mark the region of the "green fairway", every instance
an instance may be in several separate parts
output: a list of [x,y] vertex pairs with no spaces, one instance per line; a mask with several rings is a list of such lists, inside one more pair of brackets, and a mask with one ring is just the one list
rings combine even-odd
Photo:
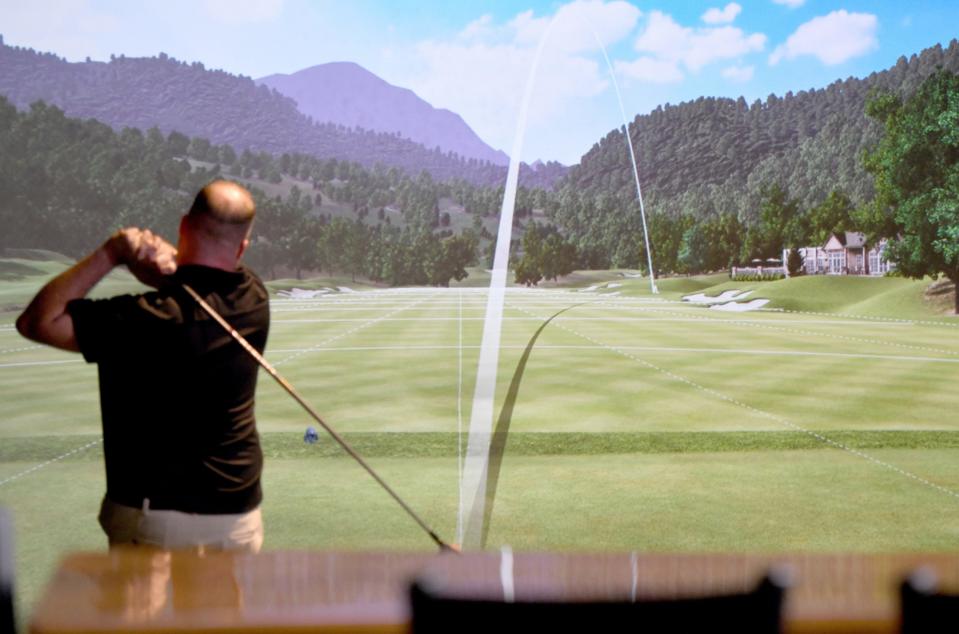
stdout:
[[[720,275],[660,281],[661,296],[649,296],[647,280],[614,271],[578,273],[579,288],[511,289],[506,297],[495,406],[497,416],[509,400],[508,430],[488,533],[488,545],[534,550],[557,549],[673,551],[905,551],[954,549],[959,535],[959,429],[956,423],[959,341],[955,319],[929,314],[922,302],[922,282],[814,278],[740,286]],[[455,537],[459,499],[459,465],[468,430],[486,302],[484,288],[380,289],[274,301],[267,356],[446,540]],[[11,328],[17,312],[39,285],[66,263],[23,258],[2,261],[10,278],[0,283],[0,396],[0,501],[16,515],[20,605],[31,606],[57,559],[67,551],[106,546],[95,519],[104,484],[95,368],[74,355],[32,345]],[[258,392],[258,419],[266,455],[264,482],[267,547],[431,549],[431,542],[379,487],[324,435],[315,447],[301,442],[308,420],[294,402],[263,374]],[[733,287],[794,306],[785,311],[722,313],[679,301],[688,292],[715,294]],[[118,272],[96,292],[101,295],[138,288],[128,275]],[[272,290],[351,285],[332,280],[277,282]]]

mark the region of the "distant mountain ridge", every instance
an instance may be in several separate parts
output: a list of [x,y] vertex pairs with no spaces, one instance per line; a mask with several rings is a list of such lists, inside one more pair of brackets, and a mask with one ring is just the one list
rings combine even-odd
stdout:
[[[111,57],[110,62],[69,62],[53,54],[37,52],[28,48],[7,46],[0,35],[0,93],[21,110],[38,99],[57,106],[71,117],[94,118],[115,128],[133,127],[145,130],[154,126],[165,132],[177,131],[189,136],[206,138],[214,143],[277,154],[298,152],[322,158],[353,161],[370,168],[378,163],[399,168],[412,175],[427,170],[436,181],[459,179],[478,185],[499,185],[506,181],[506,167],[464,157],[429,148],[395,134],[352,128],[330,123],[319,123],[298,111],[295,101],[264,85],[257,85],[251,78],[233,75],[221,70],[207,70],[201,62],[183,63],[163,54],[150,58]],[[550,188],[567,170],[556,162],[537,169],[522,165],[519,181],[526,186]]]
[[[756,197],[744,197],[745,190],[759,191],[761,183],[779,183],[806,208],[819,202],[834,189],[842,189],[858,204],[872,196],[872,178],[861,168],[861,152],[878,140],[882,127],[865,115],[865,103],[873,90],[882,90],[906,97],[939,67],[959,73],[959,41],[953,39],[946,48],[938,44],[908,57],[902,55],[894,66],[862,78],[851,77],[834,81],[822,89],[787,91],[784,96],[770,95],[765,101],[706,97],[674,105],[659,106],[647,115],[636,115],[628,128],[637,157],[644,193],[656,203],[657,209],[676,216],[690,210],[705,213],[722,206],[738,211],[747,220],[758,206]],[[577,191],[619,196],[626,201],[635,198],[632,171],[622,130],[617,127],[599,141],[572,167],[564,184]]]
[[501,165],[508,165],[509,157],[503,152],[490,147],[471,129],[459,115],[445,109],[437,109],[410,90],[390,84],[354,62],[334,62],[314,66],[291,74],[274,74],[255,80],[257,84],[265,85],[294,100],[302,113],[312,117],[316,122],[327,122],[381,132],[397,133],[429,148],[439,147],[444,151]]

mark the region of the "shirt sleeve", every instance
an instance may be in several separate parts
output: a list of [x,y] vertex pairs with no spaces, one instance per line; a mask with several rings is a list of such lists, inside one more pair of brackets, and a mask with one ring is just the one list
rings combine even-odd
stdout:
[[76,340],[85,360],[89,363],[95,363],[114,354],[123,347],[130,345],[130,334],[136,327],[137,322],[142,321],[142,312],[139,306],[140,296],[124,295],[102,300],[80,299],[70,301],[67,305],[67,311],[72,319]]

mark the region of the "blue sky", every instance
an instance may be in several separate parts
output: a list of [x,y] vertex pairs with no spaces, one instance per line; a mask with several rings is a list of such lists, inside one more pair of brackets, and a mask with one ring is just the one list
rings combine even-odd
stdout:
[[7,43],[56,53],[72,61],[109,59],[110,53],[149,57],[162,51],[176,58],[253,77],[297,70],[329,61],[355,61],[391,83],[412,89],[431,104],[455,111],[489,144],[509,152],[513,145],[518,108],[534,53],[550,19],[554,22],[544,49],[531,103],[523,160],[549,159],[572,163],[622,120],[610,76],[596,39],[607,46],[628,116],[644,113],[663,103],[676,103],[702,96],[745,96],[747,100],[823,86],[849,76],[861,77],[893,65],[898,58],[959,36],[959,2],[942,0],[921,2],[804,0],[738,0],[734,2],[670,2],[577,0],[572,2],[442,2],[436,1],[180,0],[128,2],[116,0],[1,0],[0,31]]

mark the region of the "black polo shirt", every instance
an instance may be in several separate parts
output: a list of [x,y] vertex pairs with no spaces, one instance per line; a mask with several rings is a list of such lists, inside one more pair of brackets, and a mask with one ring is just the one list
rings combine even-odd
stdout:
[[254,418],[254,397],[258,365],[183,289],[182,284],[190,285],[261,353],[265,348],[269,324],[268,294],[262,282],[253,272],[242,266],[233,272],[197,265],[181,266],[162,289],[140,295],[125,295],[103,300],[76,299],[68,304],[79,346],[87,362],[98,364],[108,498],[118,503],[139,508],[147,497],[151,507],[203,514],[242,513],[256,508],[261,500],[262,454]]

